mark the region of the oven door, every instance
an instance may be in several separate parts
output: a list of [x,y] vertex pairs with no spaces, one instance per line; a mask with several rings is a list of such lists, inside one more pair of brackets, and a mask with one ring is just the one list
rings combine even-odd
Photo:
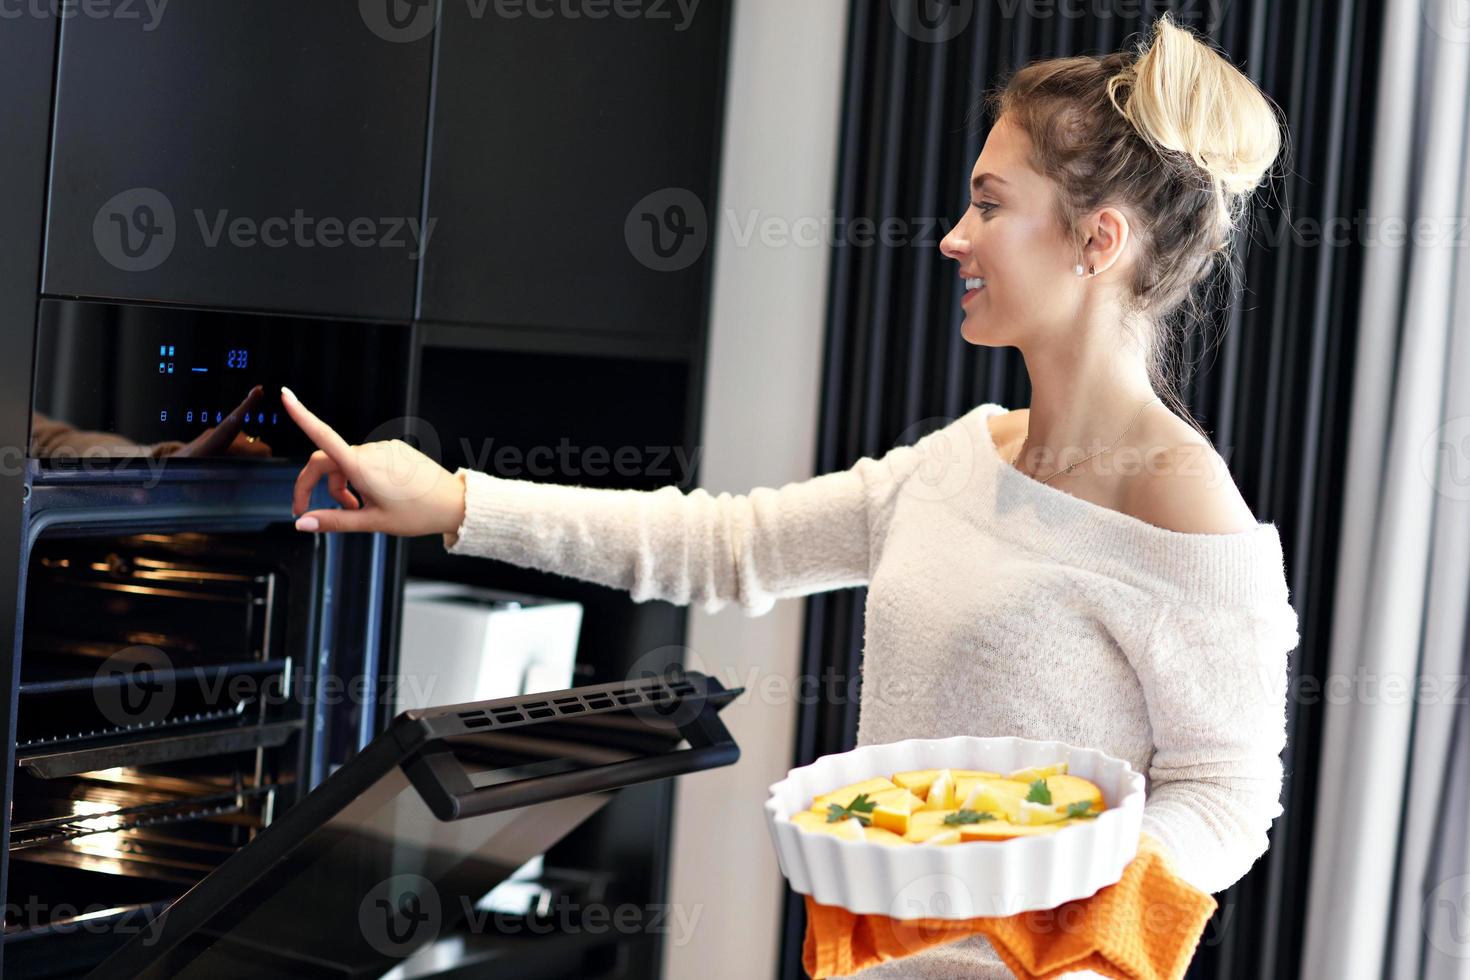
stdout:
[[[542,853],[602,807],[621,786],[732,764],[740,751],[717,715],[741,691],[692,673],[402,713],[388,730],[128,941],[88,977],[197,978],[378,978],[447,929],[476,918],[475,901],[536,854]],[[498,927],[481,915],[475,929]]]

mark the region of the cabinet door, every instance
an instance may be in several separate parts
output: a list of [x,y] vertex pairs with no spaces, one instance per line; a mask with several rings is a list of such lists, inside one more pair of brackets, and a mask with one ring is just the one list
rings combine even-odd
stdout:
[[703,320],[705,282],[715,221],[716,166],[722,115],[728,4],[653,0],[566,4],[529,0],[470,0],[443,5],[431,151],[428,213],[438,221],[425,262],[420,316],[429,321],[683,337],[694,337]]
[[127,5],[138,17],[76,15],[63,22],[43,290],[52,294],[405,319],[411,316],[416,280],[432,39],[425,31],[400,34],[372,21],[371,4],[348,0],[173,1],[166,4]]

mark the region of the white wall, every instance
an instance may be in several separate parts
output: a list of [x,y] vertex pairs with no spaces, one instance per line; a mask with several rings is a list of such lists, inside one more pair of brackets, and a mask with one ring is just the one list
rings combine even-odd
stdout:
[[[734,5],[720,199],[709,215],[715,265],[701,463],[702,488],[735,493],[811,477],[814,461],[829,255],[824,229],[833,203],[848,0],[745,0]],[[789,769],[797,707],[790,697],[761,696],[761,683],[779,681],[789,690],[798,665],[804,601],[782,600],[764,617],[746,617],[732,604],[714,614],[691,610],[688,665],[748,691],[721,714],[743,750],[735,766],[682,777],[677,781],[665,974],[667,980],[756,980],[775,976],[783,885],[761,809],[769,787]],[[744,236],[753,218],[785,237]]]

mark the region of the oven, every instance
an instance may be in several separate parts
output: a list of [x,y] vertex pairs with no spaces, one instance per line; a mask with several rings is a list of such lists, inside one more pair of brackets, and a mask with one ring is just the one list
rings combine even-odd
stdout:
[[[135,923],[156,916],[260,833],[376,733],[384,719],[375,689],[391,652],[392,544],[377,536],[305,535],[293,529],[290,505],[295,476],[310,448],[278,403],[279,385],[289,383],[361,441],[383,420],[404,416],[407,326],[46,298],[37,323],[31,437],[27,452],[16,666],[8,692],[14,720],[7,791],[5,976],[78,976],[119,944]],[[356,693],[336,680],[360,678]]]
[[[360,928],[334,951],[341,928],[296,935],[274,968],[237,951],[261,940],[248,923],[272,923],[274,933],[304,914],[351,925],[368,888],[401,875],[404,853],[449,857],[443,881],[413,863],[412,872],[474,900],[591,817],[620,786],[733,762],[738,752],[713,715],[731,695],[681,677],[657,685],[673,705],[709,697],[656,739],[639,734],[623,758],[602,757],[616,741],[594,724],[596,752],[548,725],[587,726],[574,710],[613,726],[653,717],[616,685],[481,703],[402,712],[393,685],[404,574],[398,543],[381,535],[302,534],[293,527],[292,489],[310,446],[279,406],[278,388],[286,383],[352,442],[407,436],[408,325],[44,298],[37,331],[32,437],[24,464],[24,543],[14,669],[4,692],[11,710],[0,887],[5,897],[4,976],[16,978],[150,975],[241,976],[369,976],[584,975],[575,941],[506,943],[493,927],[470,934],[445,915],[445,933],[391,949]],[[375,844],[319,865],[313,845],[371,816],[391,796],[401,817],[376,831]],[[596,896],[604,883],[594,870],[552,865],[534,895]],[[321,867],[346,890],[325,893]],[[219,925],[230,909],[239,910],[241,928]],[[312,506],[335,506],[321,484]]]

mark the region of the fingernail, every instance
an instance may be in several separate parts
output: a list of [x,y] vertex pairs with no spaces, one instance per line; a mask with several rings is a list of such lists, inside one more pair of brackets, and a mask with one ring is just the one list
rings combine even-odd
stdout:
[[287,387],[283,385],[281,388],[281,392],[283,396],[287,396],[294,400],[298,400],[292,391]]
[[308,532],[314,532],[318,530],[319,526],[319,519],[313,516],[303,516],[294,523],[297,530]]

